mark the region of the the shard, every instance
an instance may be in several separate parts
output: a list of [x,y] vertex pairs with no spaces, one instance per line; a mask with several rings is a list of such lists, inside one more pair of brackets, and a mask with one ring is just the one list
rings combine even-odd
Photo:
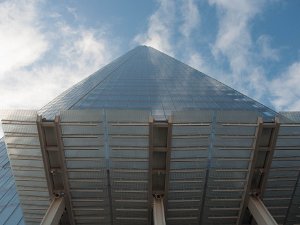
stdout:
[[276,224],[295,225],[300,223],[300,127],[299,114],[290,112],[278,113],[212,78],[165,54],[147,46],[139,46],[120,57],[66,91],[38,111],[29,111],[19,110],[8,113],[2,121],[7,149],[24,217],[26,224],[47,224],[160,225],[200,225],[221,224],[225,225]]

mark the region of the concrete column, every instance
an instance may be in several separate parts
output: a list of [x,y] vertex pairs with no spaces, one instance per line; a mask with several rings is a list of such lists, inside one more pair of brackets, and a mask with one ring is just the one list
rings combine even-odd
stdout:
[[154,198],[153,207],[153,215],[154,225],[166,225],[165,218],[164,208],[163,199],[161,198]]
[[260,199],[256,197],[251,197],[249,198],[248,207],[249,209],[254,218],[258,225],[278,225],[277,223],[270,213],[266,207]]
[[63,197],[59,197],[61,198],[57,198],[53,199],[43,219],[41,223],[41,225],[58,225],[62,215],[65,209],[65,201]]

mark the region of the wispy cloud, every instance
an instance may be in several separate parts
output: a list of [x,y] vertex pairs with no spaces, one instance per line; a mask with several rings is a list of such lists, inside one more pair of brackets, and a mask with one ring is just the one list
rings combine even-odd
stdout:
[[159,6],[157,10],[150,17],[148,23],[148,27],[146,33],[141,33],[137,35],[134,39],[134,41],[140,44],[143,44],[151,46],[157,49],[172,55],[174,54],[172,45],[171,41],[171,37],[173,33],[176,19],[176,6],[175,1],[163,0],[158,1]]
[[[252,22],[258,14],[262,13],[265,5],[270,3],[267,1],[248,1],[236,0],[232,1],[218,0],[209,0],[210,4],[216,6],[219,20],[219,28],[217,37],[215,42],[212,46],[212,52],[218,62],[225,58],[228,62],[230,69],[227,78],[225,82],[239,90],[258,100],[265,99],[269,100],[276,110],[300,110],[300,90],[297,85],[300,81],[300,63],[296,61],[286,68],[284,73],[280,74],[272,74],[272,76],[267,76],[268,68],[264,67],[271,61],[276,62],[280,60],[280,47],[274,48],[271,44],[272,40],[270,36],[263,34],[260,35],[257,40],[253,40],[251,28]],[[262,62],[269,62],[264,64]]]
[[221,72],[222,71],[218,70],[217,66],[214,66],[214,63],[210,61],[207,57],[207,55],[203,54],[202,53],[191,48],[189,48],[186,52],[183,61],[192,67],[204,73],[213,77],[221,77]]
[[[72,37],[67,36],[62,38],[63,39],[69,37],[69,41],[63,42],[56,52],[55,60],[50,63],[35,63],[33,66],[26,68],[21,67],[4,73],[0,83],[0,91],[2,98],[1,102],[2,108],[39,108],[41,107],[67,88],[71,86],[85,77],[94,72],[110,60],[112,56],[109,52],[106,46],[109,46],[108,41],[101,38],[91,31],[85,30],[80,30],[77,34],[73,34]],[[75,42],[68,42],[71,40]]]
[[[65,21],[62,16],[55,12],[43,13],[40,3],[36,1],[6,1],[0,4],[0,55],[1,59],[0,80],[0,97],[1,95],[0,109],[36,109],[40,108],[60,93],[85,77],[94,72],[117,55],[118,49],[116,41],[103,27],[90,28],[79,25],[72,25]],[[51,15],[48,19],[43,15]]]
[[101,27],[97,29],[93,29],[81,26],[72,26],[65,21],[58,14],[49,21],[55,25],[46,24],[46,18],[44,18],[39,3],[35,1],[25,2],[21,2],[7,1],[0,4],[0,35],[1,61],[4,62],[1,67],[0,76],[1,108],[39,108],[65,89],[101,67],[104,64],[110,61],[117,51],[116,45],[113,45],[113,40]]
[[187,38],[189,38],[192,33],[200,24],[200,14],[197,6],[194,0],[186,0],[188,1],[184,1],[180,2],[182,3],[180,10],[183,22],[179,28],[180,34]]
[[[182,37],[177,40],[177,44],[176,46],[179,50],[179,54],[178,55],[182,57],[181,59],[189,65],[203,72],[207,73],[211,73],[211,69],[206,59],[203,54],[196,50],[193,41],[195,41],[195,37],[193,36],[193,32],[197,32],[197,31],[201,30],[201,17],[199,9],[196,1],[192,0],[182,0],[179,8],[179,15],[181,23],[179,27],[179,32]],[[184,51],[182,51],[179,49],[184,49]]]
[[[251,25],[255,17],[262,12],[265,1],[259,1],[235,0],[231,1],[219,0],[208,0],[211,5],[216,7],[219,21],[218,32],[215,43],[212,46],[212,51],[217,63],[224,61],[228,63],[230,69],[227,72],[228,75],[222,78],[226,83],[235,87],[239,90],[259,100],[265,95],[266,85],[266,80],[265,71],[260,62],[261,59],[270,59],[272,56],[274,60],[279,56],[277,55],[271,56],[272,53],[277,53],[277,51],[272,49],[266,36],[262,36],[258,41],[258,47],[256,44],[251,35]],[[257,54],[254,48],[259,48],[263,54]]]
[[77,9],[73,7],[69,7],[67,6],[66,8],[69,13],[71,13],[75,20],[78,21],[80,20],[80,17],[77,12]]
[[[170,55],[175,56],[180,55],[183,60],[188,61],[194,61],[195,59],[200,57],[200,53],[196,53],[191,47],[191,36],[193,32],[199,28],[201,20],[200,14],[195,0],[179,0],[175,1],[171,0],[157,0],[158,6],[156,11],[150,16],[148,23],[147,30],[136,35],[134,39],[134,42],[151,46],[164,52]],[[180,34],[179,38],[175,37],[178,33]],[[183,49],[186,51],[183,52],[177,49]]]
[[5,1],[0,3],[0,50],[0,57],[1,61],[0,72],[0,77],[5,72],[29,65],[39,59],[49,48],[49,44],[45,36],[41,31],[41,25],[38,19],[39,15],[35,8],[34,3],[25,1]]
[[259,11],[261,7],[262,3],[258,1],[251,1],[235,0],[231,1],[215,0],[209,0],[209,3],[216,6],[218,15],[219,26],[218,27],[218,32],[216,40],[212,48],[213,54],[217,57],[226,57],[230,65],[231,70],[238,76],[239,75],[248,68],[249,58],[250,53],[251,55],[252,40],[250,32],[250,26],[249,22]]
[[271,47],[271,37],[266,35],[262,35],[257,39],[257,43],[260,49],[260,53],[259,51],[260,56],[267,60],[278,61],[280,58],[280,54],[279,50]]
[[[196,34],[201,33],[202,25],[206,21],[201,18],[201,10],[197,1],[193,0],[157,0],[157,10],[149,17],[146,30],[135,36],[135,43],[150,45],[182,60],[200,70],[221,80],[239,90],[259,100],[263,97],[271,95],[271,101],[277,109],[296,109],[299,105],[299,94],[295,85],[299,76],[299,62],[295,62],[273,81],[265,75],[267,71],[260,62],[261,60],[270,61],[276,61],[281,59],[279,50],[272,47],[272,38],[262,33],[257,40],[253,38],[251,29],[253,21],[263,10],[267,0],[260,1],[256,0],[252,1],[235,0],[231,1],[219,0],[208,0],[209,5],[216,8],[218,24],[216,38],[206,45],[211,45],[211,53],[200,52],[201,46],[195,49]],[[1,60],[0,73],[0,82],[1,108],[40,108],[59,93],[91,73],[109,61],[118,54],[118,42],[105,27],[83,27],[80,23],[72,24],[65,20],[65,17],[54,11],[44,12],[40,2],[34,1],[5,1],[0,3],[0,56]],[[65,11],[73,16],[76,21],[82,21],[76,9],[66,7]],[[271,84],[272,88],[268,88],[266,84]],[[283,96],[290,96],[290,101]],[[224,69],[219,67],[224,64]]]
[[299,61],[292,64],[278,77],[273,80],[270,85],[270,91],[272,94],[272,102],[276,109],[284,111],[291,110],[300,110],[300,90],[299,86],[300,82],[300,61]]
[[[210,45],[211,55],[208,55],[195,49],[193,32],[201,32],[201,17],[198,3],[192,0],[184,1],[177,1],[174,5],[174,1],[160,0],[158,9],[150,16],[147,31],[139,34],[135,37],[135,41],[141,44],[150,45],[174,56],[180,56],[182,60],[201,71],[211,75],[240,91],[258,100],[265,99],[269,96],[276,96],[280,98],[277,101],[273,100],[273,104],[277,108],[290,103],[281,98],[279,94],[268,88],[268,84],[279,85],[283,78],[278,78],[273,81],[268,78],[266,70],[262,62],[275,61],[280,60],[280,51],[272,46],[272,40],[270,36],[262,33],[255,41],[251,30],[254,20],[263,12],[265,5],[269,4],[268,0],[259,1],[235,0],[231,1],[221,0],[208,0],[209,5],[216,8],[216,15],[218,22],[218,27],[215,39],[206,45]],[[290,80],[295,80],[294,76],[290,74]],[[175,38],[172,34],[180,34]],[[288,72],[293,75],[295,72]],[[288,71],[293,70],[290,67]]]

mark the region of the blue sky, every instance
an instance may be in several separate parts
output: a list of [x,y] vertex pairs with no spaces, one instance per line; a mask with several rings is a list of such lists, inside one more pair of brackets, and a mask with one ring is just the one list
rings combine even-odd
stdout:
[[281,0],[166,0],[145,1],[139,0],[118,1],[114,0],[64,1],[57,0],[47,1],[11,1],[0,1],[0,94],[1,98],[0,109],[38,109],[66,89],[137,45],[146,44],[158,49],[186,63],[276,110],[300,110],[300,26],[300,1],[296,0],[285,1]]

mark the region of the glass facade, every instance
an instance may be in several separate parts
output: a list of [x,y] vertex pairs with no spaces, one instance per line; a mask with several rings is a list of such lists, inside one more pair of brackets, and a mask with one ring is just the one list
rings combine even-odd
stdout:
[[143,46],[139,46],[106,66],[59,96],[39,111],[47,118],[51,118],[60,111],[70,109],[100,109],[104,108],[117,109],[143,109],[150,110],[153,115],[162,115],[166,116],[175,111],[207,109],[220,110],[243,110],[258,111],[268,116],[275,116],[274,112],[261,104],[210,77],[171,57],[150,47]]
[[280,112],[280,114],[291,120],[296,122],[300,122],[300,111],[287,111],[285,112]]
[[23,217],[22,210],[20,206],[19,199],[15,185],[15,183],[7,153],[5,143],[2,137],[0,140],[0,225],[23,225],[24,223]]

